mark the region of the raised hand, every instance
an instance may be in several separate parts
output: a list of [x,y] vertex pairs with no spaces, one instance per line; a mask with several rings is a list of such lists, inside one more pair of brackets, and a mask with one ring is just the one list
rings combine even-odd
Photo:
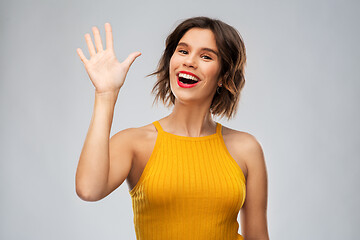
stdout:
[[95,88],[96,93],[108,93],[118,92],[124,83],[127,73],[131,65],[137,57],[142,54],[139,52],[134,52],[128,55],[128,56],[124,61],[120,63],[117,59],[113,47],[113,42],[112,29],[110,23],[105,23],[106,39],[106,48],[104,51],[101,39],[100,33],[97,27],[92,27],[96,49],[96,51],[89,33],[85,34],[85,39],[89,50],[90,56],[90,60],[87,59],[80,48],[77,48],[77,52],[81,60],[84,64],[87,72]]

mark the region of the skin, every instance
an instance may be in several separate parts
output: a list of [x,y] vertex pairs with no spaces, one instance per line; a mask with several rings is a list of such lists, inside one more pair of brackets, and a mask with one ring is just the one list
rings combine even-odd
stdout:
[[[117,133],[110,138],[110,133],[115,105],[119,91],[125,81],[126,75],[132,63],[142,53],[136,52],[129,55],[121,64],[114,55],[112,32],[110,24],[106,22],[105,26],[106,36],[106,47],[104,51],[100,37],[99,31],[95,26],[93,29],[96,51],[89,34],[85,34],[85,39],[89,49],[91,60],[86,59],[81,49],[77,49],[78,55],[83,62],[91,80],[95,87],[95,98],[94,111],[89,129],[80,157],[76,175],[76,192],[81,199],[88,201],[97,201],[105,197],[117,188],[126,180],[130,189],[134,187],[138,181],[154,148],[157,135],[157,131],[152,123],[138,128],[128,128]],[[170,61],[170,83],[171,89],[176,98],[175,104],[171,114],[159,120],[159,122],[165,131],[182,136],[198,137],[210,135],[216,133],[216,124],[211,117],[210,110],[211,101],[216,91],[217,86],[221,84],[219,77],[220,69],[220,59],[217,55],[217,48],[214,34],[208,29],[191,28],[181,39]],[[242,234],[246,240],[269,240],[267,225],[267,171],[262,147],[255,137],[248,133],[231,129],[223,126],[222,132],[225,144],[230,154],[242,169],[246,179],[246,200],[240,212],[240,219]],[[176,76],[179,71],[186,71],[194,73],[200,78],[200,82],[193,88],[182,88],[178,86]]]

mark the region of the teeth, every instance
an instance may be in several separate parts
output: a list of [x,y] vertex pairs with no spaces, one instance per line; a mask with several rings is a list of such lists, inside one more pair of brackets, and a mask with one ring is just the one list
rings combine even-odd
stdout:
[[191,75],[182,73],[179,73],[179,77],[180,77],[192,80],[197,81],[199,81],[197,78]]

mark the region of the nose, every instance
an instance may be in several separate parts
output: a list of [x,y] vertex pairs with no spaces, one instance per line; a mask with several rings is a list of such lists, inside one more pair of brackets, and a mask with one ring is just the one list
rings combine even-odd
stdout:
[[189,54],[189,55],[186,56],[184,60],[183,65],[187,67],[196,69],[197,67],[197,65],[196,61],[195,56]]

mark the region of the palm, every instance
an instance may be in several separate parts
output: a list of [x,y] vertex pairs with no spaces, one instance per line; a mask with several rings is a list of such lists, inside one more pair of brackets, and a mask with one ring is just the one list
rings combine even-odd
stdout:
[[123,66],[116,58],[112,51],[105,50],[91,58],[89,62],[85,63],[85,67],[87,71],[89,76],[95,87],[98,92],[102,92],[108,90],[114,90],[119,88],[122,86],[125,79],[126,71]]
[[91,57],[90,60],[86,59],[81,49],[77,49],[77,52],[84,64],[87,72],[95,88],[97,93],[112,92],[119,90],[122,86],[125,80],[128,71],[131,65],[136,58],[142,54],[139,52],[135,52],[129,55],[124,61],[120,63],[117,59],[114,52],[113,45],[113,40],[111,26],[109,23],[105,23],[106,39],[106,48],[104,51],[103,49],[99,31],[96,27],[93,27],[93,31],[96,49],[97,49],[97,53],[91,39],[90,34],[85,34],[85,38],[88,46],[89,52]]

